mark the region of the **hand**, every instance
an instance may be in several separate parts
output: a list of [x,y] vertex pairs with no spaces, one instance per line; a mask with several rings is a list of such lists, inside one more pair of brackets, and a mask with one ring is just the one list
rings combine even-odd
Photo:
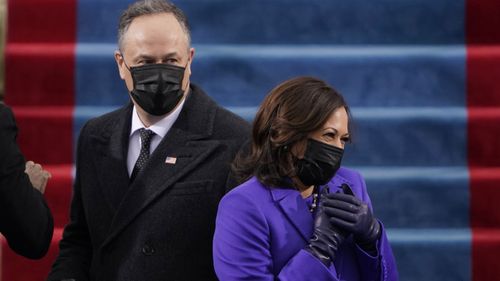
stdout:
[[43,194],[45,191],[46,185],[48,181],[49,178],[51,178],[51,174],[48,171],[44,170],[40,164],[37,164],[32,161],[27,161],[25,167],[25,172],[29,177],[30,181],[34,188],[38,190]]
[[343,230],[353,234],[355,242],[359,245],[372,245],[380,238],[380,225],[373,215],[368,205],[354,196],[351,190],[350,194],[334,193],[327,195],[328,200],[324,200],[325,213],[330,217],[330,222]]
[[328,194],[328,188],[323,188],[319,199],[320,201],[315,218],[314,225],[314,231],[312,237],[309,241],[309,245],[305,249],[317,258],[328,267],[335,259],[336,253],[342,243],[345,239],[347,233],[332,225],[329,217],[325,212],[325,207],[323,201],[327,198],[325,194]]

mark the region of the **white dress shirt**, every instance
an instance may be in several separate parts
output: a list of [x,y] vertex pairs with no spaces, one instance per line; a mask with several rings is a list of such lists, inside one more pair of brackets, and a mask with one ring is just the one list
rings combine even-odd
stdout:
[[139,129],[144,128],[151,130],[156,134],[151,138],[150,151],[150,155],[155,150],[163,138],[168,132],[174,123],[177,119],[182,109],[184,104],[185,98],[183,98],[180,105],[176,107],[176,109],[165,117],[159,121],[147,128],[145,126],[140,119],[137,112],[135,105],[133,106],[131,129],[130,133],[128,150],[127,159],[127,167],[129,175],[131,175],[136,162],[139,156],[141,148],[141,140],[139,132],[138,133]]

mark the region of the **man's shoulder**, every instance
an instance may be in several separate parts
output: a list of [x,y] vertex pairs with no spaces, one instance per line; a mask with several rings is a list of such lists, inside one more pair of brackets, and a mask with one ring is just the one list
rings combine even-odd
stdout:
[[215,118],[214,123],[216,130],[216,132],[220,132],[225,134],[232,135],[239,137],[250,137],[250,130],[251,128],[249,123],[238,115],[226,109],[221,106],[218,106]]
[[108,130],[109,128],[114,126],[117,122],[121,121],[128,116],[129,111],[131,111],[131,105],[129,104],[119,108],[96,117],[91,118],[84,125],[85,129],[89,132],[94,132],[102,130]]
[[210,97],[200,88],[194,85],[192,85],[193,93],[196,97],[197,101],[197,106],[203,107],[205,112],[213,112],[213,118],[214,136],[224,138],[244,138],[246,139],[250,137],[250,124],[245,120],[236,114],[228,110],[220,105]]
[[3,117],[4,114],[11,114],[11,109],[6,105],[2,102],[0,100],[0,113]]
[[14,116],[12,110],[2,102],[0,102],[0,120],[2,125],[6,125],[8,124],[10,126],[15,123],[14,118]]

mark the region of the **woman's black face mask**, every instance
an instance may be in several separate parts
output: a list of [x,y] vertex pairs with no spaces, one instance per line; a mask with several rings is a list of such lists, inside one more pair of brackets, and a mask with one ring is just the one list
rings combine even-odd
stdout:
[[297,160],[296,165],[297,176],[305,186],[318,185],[323,185],[329,182],[334,176],[340,167],[344,150],[340,148],[312,139],[307,139],[307,147],[303,158]]
[[184,94],[182,88],[182,84],[185,68],[177,66],[165,64],[148,64],[129,68],[133,81],[133,89],[131,92],[131,96],[136,103],[144,110],[151,115],[159,116],[164,115],[172,111],[180,102]]

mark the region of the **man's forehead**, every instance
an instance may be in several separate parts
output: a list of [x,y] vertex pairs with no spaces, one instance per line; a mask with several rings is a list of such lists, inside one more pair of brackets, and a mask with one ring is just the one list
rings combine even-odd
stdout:
[[129,40],[142,41],[173,40],[186,41],[178,43],[187,43],[188,37],[185,31],[172,13],[160,13],[156,14],[139,16],[133,20],[124,34],[124,41]]
[[164,32],[172,34],[185,34],[185,33],[181,25],[177,19],[173,14],[169,13],[161,13],[157,14],[147,15],[140,16],[134,19],[130,24],[128,28],[125,33],[140,32]]

